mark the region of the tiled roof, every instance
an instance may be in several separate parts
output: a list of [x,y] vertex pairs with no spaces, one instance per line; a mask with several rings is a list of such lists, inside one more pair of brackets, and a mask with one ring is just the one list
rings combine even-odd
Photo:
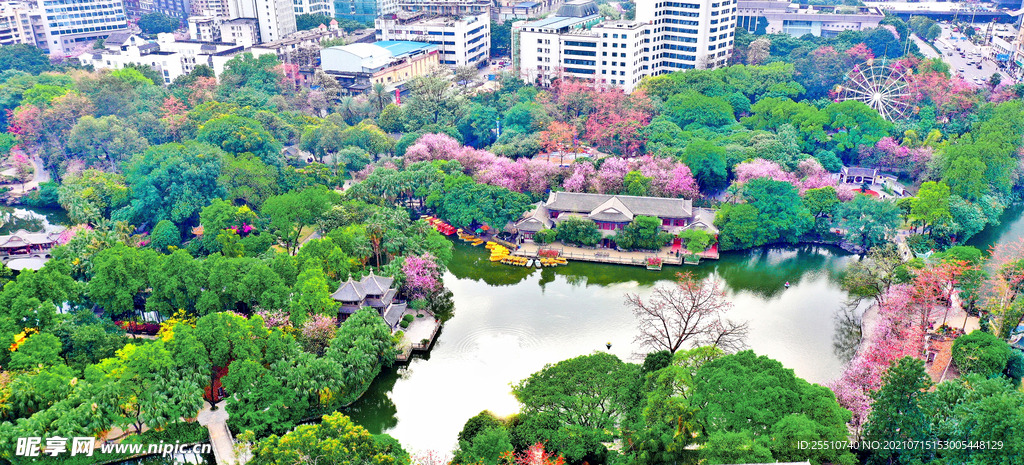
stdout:
[[846,175],[851,176],[876,176],[877,170],[872,168],[854,167],[844,167],[843,170]]
[[396,304],[392,305],[388,311],[384,316],[386,323],[393,328],[397,326],[402,316],[406,312],[407,304],[403,303],[401,304]]
[[389,277],[377,276],[372,271],[360,281],[362,287],[365,291],[364,295],[384,295],[393,283],[394,279]]
[[331,296],[334,300],[346,302],[359,302],[365,299],[367,293],[364,289],[362,284],[358,282],[354,282],[350,277],[349,280],[341,284],[339,287]]
[[60,233],[48,233],[44,232],[30,233],[24,230],[18,230],[13,234],[0,236],[0,248],[12,248],[23,247],[29,245],[35,245],[55,243]]
[[530,232],[536,232],[545,229],[550,229],[553,225],[547,209],[542,202],[537,202],[534,209],[524,214],[524,217],[515,224],[517,230]]
[[597,207],[590,213],[589,218],[595,221],[626,223],[632,222],[634,215],[623,203],[618,197],[614,196]]
[[545,206],[550,210],[590,214],[599,213],[594,211],[614,197],[634,216],[650,216],[662,218],[688,218],[692,216],[692,201],[688,199],[631,196],[560,192],[551,192]]

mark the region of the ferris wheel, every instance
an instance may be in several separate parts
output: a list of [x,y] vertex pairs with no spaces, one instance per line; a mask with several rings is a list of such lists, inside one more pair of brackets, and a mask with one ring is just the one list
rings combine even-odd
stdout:
[[912,110],[912,105],[907,101],[910,94],[908,90],[908,77],[911,71],[902,66],[898,62],[891,65],[876,63],[872,59],[864,63],[856,65],[847,75],[844,84],[837,86],[838,99],[843,101],[850,100],[860,101],[879,112],[882,117],[889,121],[894,121],[908,116]]

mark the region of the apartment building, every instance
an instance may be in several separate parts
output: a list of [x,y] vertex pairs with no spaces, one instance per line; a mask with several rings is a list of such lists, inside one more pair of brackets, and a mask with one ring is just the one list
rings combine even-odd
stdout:
[[460,16],[485,14],[490,12],[491,4],[488,0],[397,0],[397,7],[398,11],[414,13],[415,12],[424,12],[434,15],[441,15]]
[[652,76],[680,70],[724,66],[732,49],[735,23],[735,0],[710,1],[704,0],[700,3],[659,2],[638,2],[636,20],[602,21],[593,0],[572,0],[561,6],[555,16],[535,21],[514,23],[512,32],[513,52],[513,66],[525,80],[544,86],[559,78],[572,77],[603,86],[613,86],[631,92],[644,76]]
[[423,42],[438,46],[441,64],[453,67],[472,65],[483,66],[488,62],[490,47],[490,20],[488,11],[476,15],[454,16],[440,16],[421,11],[422,12],[402,12],[380,16],[375,20],[377,41],[402,41]]
[[245,18],[255,19],[259,27],[259,41],[268,42],[279,40],[292,33],[297,32],[293,0],[228,0],[228,10],[230,19]]
[[0,4],[0,45],[29,44],[35,44],[34,30],[28,15],[32,12],[32,6],[18,2],[4,2]]
[[112,33],[128,29],[123,0],[38,0],[38,5],[46,30],[46,47],[52,55],[65,55],[77,49],[83,48],[90,43],[108,36]]

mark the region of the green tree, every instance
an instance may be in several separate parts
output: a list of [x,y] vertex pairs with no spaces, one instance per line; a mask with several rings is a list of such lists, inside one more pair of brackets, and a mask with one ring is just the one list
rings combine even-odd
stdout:
[[289,253],[293,254],[299,246],[298,242],[305,228],[309,228],[335,204],[340,201],[340,194],[323,186],[316,186],[300,191],[292,191],[268,198],[263,207],[263,213],[269,216],[271,228]]
[[726,153],[725,149],[717,146],[705,140],[697,139],[688,144],[683,154],[683,162],[691,169],[692,173],[702,192],[709,193],[716,192],[725,186],[727,177],[725,157]]
[[[848,436],[846,424],[852,414],[838,404],[832,391],[825,387],[808,383],[776,361],[748,350],[716,359],[703,364],[695,374],[690,405],[701,408],[696,415],[696,421],[708,435],[706,455],[734,454],[730,461],[764,461],[764,449],[770,450],[772,458],[777,461],[801,461],[854,463],[847,449],[811,450],[797,447],[797,440],[845,441]],[[737,443],[746,443],[745,447],[728,452]]]
[[259,442],[256,446],[252,464],[257,465],[283,465],[297,463],[330,463],[342,465],[407,465],[411,462],[409,456],[396,442],[386,435],[374,436],[343,414],[336,412],[322,417],[322,423],[311,425],[302,425],[282,436],[271,436]]
[[138,25],[144,33],[150,34],[167,33],[173,32],[179,28],[180,24],[180,20],[160,12],[144,13],[138,21]]
[[592,246],[601,240],[602,236],[600,231],[597,226],[592,220],[580,218],[573,216],[560,220],[555,229],[556,237],[559,241],[570,244],[579,244],[587,246]]
[[634,401],[636,381],[639,369],[637,365],[623,363],[616,356],[602,352],[596,352],[590,355],[581,356],[545,366],[542,370],[513,386],[512,393],[523,406],[524,413],[542,413],[554,416],[560,423],[598,431],[615,428],[624,412]]
[[69,157],[83,161],[88,165],[94,164],[106,167],[115,167],[132,156],[143,152],[148,146],[148,142],[134,129],[116,116],[105,116],[98,119],[87,115],[79,119],[71,131],[67,148],[69,152]]
[[661,230],[661,220],[655,217],[641,216],[636,216],[633,221],[616,234],[615,239],[617,245],[622,248],[627,249],[633,249],[656,250],[661,248],[671,239],[671,235]]
[[149,264],[148,277],[151,288],[151,292],[146,302],[146,310],[151,311],[156,311],[165,316],[170,316],[178,310],[183,310],[195,316],[196,304],[200,299],[207,284],[207,271],[202,262],[194,259],[185,249],[178,249],[168,255],[159,257],[154,263]]
[[705,251],[714,241],[714,236],[709,232],[699,229],[692,228],[694,229],[688,229],[679,234],[679,237],[685,242],[686,250],[692,254],[698,254]]
[[331,298],[332,288],[322,270],[317,267],[309,267],[299,274],[289,306],[290,319],[294,327],[301,327],[308,317],[315,314],[336,317],[339,304]]
[[846,240],[861,247],[866,250],[889,242],[895,237],[895,233],[900,223],[899,210],[895,203],[884,200],[876,200],[866,195],[857,195],[854,200],[841,204],[837,209],[836,216],[839,221],[839,227],[846,230],[845,236]]
[[743,185],[743,196],[748,199],[748,204],[758,211],[757,220],[758,226],[755,230],[753,245],[757,246],[779,242],[795,243],[801,235],[810,230],[814,223],[813,217],[801,201],[797,190],[792,184],[767,178],[756,178]]
[[279,62],[275,54],[265,54],[255,57],[251,52],[245,52],[234,57],[225,64],[224,70],[219,77],[222,86],[227,89],[236,88],[234,89],[247,88],[259,92],[272,95],[280,94],[284,89],[282,85],[283,77],[278,68]]
[[320,14],[302,14],[295,16],[297,30],[302,31],[314,29],[322,25],[329,26],[332,18],[326,15]]
[[25,370],[40,366],[52,366],[64,363],[60,356],[61,352],[61,340],[52,334],[44,333],[39,333],[28,337],[22,345],[17,350],[12,353],[10,364],[8,368],[12,370]]
[[715,226],[720,230],[719,241],[723,250],[735,250],[753,247],[757,239],[759,224],[758,219],[759,213],[757,209],[749,204],[724,204],[716,215]]
[[623,193],[633,196],[647,196],[649,191],[652,178],[644,176],[643,174],[638,171],[630,171],[624,176],[623,183]]
[[41,49],[32,44],[15,44],[0,47],[0,73],[10,70],[22,71],[31,74],[38,74],[53,69],[48,58]]
[[949,202],[950,202],[950,188],[944,182],[939,182],[930,181],[922,184],[920,189],[912,204],[910,216],[911,220],[920,223],[922,226],[927,227],[934,224],[942,219],[951,218]]
[[703,127],[715,129],[735,123],[734,111],[731,105],[723,98],[706,96],[693,91],[687,91],[671,97],[666,103],[665,111],[680,128],[687,129],[697,129]]
[[472,441],[468,453],[472,458],[480,461],[486,465],[500,465],[502,462],[502,456],[513,451],[508,432],[505,428],[488,428],[475,436]]
[[76,175],[70,175],[65,178],[58,189],[58,201],[61,207],[68,212],[70,219],[75,222],[97,224],[103,220],[108,219],[118,210],[129,204],[129,191],[123,175],[92,169],[88,169]]
[[879,390],[872,392],[872,408],[864,432],[864,439],[872,441],[895,441],[893,448],[872,449],[871,463],[913,463],[926,457],[929,451],[915,447],[903,447],[904,441],[923,441],[931,438],[930,421],[921,404],[931,386],[930,378],[925,371],[923,361],[908,357],[904,357],[890,365],[882,377],[882,386]]
[[149,287],[148,276],[148,268],[156,253],[151,250],[131,248],[119,243],[112,247],[101,251],[93,258],[94,276],[87,282],[86,293],[91,299],[113,315],[123,315],[132,313],[135,308],[135,298],[143,291]]
[[281,144],[256,120],[233,115],[228,115],[206,122],[197,133],[197,139],[219,147],[227,152],[236,154],[251,152],[267,165],[277,168],[282,166],[281,153]]
[[201,208],[210,203],[211,199],[223,197],[225,189],[216,182],[221,170],[222,152],[216,147],[195,142],[189,142],[182,144],[165,144],[151,147],[142,154],[134,156],[128,164],[126,177],[132,196],[131,204],[118,213],[138,224],[166,219],[180,225],[195,221]]
[[405,128],[403,121],[403,115],[401,107],[390,103],[379,113],[377,120],[377,125],[384,131],[388,133],[399,133],[404,132]]
[[961,373],[968,374],[974,373],[984,376],[989,376],[1001,372],[1006,366],[1011,354],[1011,349],[1005,341],[991,334],[976,329],[969,334],[956,339],[953,345],[952,352],[953,359]]
[[150,245],[154,248],[160,251],[165,252],[169,251],[170,247],[178,247],[181,243],[181,237],[180,232],[176,226],[168,220],[162,220],[156,224],[150,236],[151,240]]
[[831,216],[839,204],[837,193],[835,188],[831,186],[827,186],[821,188],[809,189],[805,191],[802,199],[804,204],[812,215],[818,218]]

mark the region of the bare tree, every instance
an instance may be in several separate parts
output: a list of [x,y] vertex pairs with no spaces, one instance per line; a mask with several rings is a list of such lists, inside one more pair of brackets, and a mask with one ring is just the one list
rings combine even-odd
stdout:
[[639,323],[640,334],[636,339],[641,345],[654,351],[667,350],[674,353],[688,343],[692,347],[710,345],[718,347],[729,353],[744,349],[748,328],[747,322],[738,322],[722,318],[723,314],[732,307],[732,303],[727,300],[717,281],[695,279],[691,273],[677,273],[678,283],[673,286],[658,286],[651,297],[646,300],[635,294],[626,294],[626,303],[632,310]]

